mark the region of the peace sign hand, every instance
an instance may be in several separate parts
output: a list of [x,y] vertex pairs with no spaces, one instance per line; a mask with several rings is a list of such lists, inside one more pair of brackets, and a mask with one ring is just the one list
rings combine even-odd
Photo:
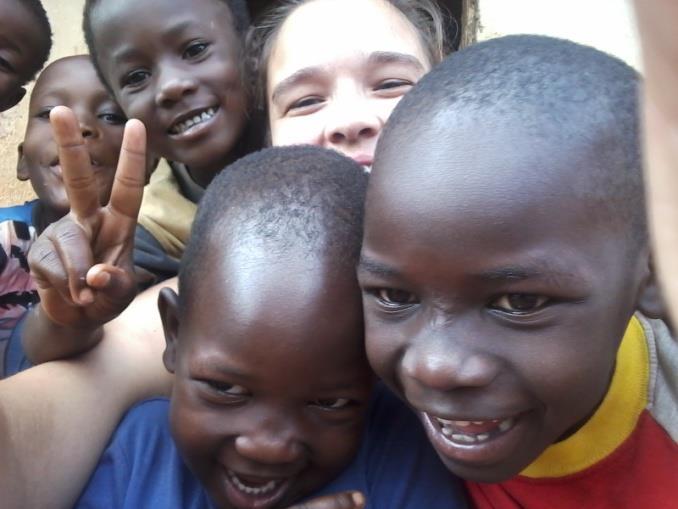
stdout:
[[74,113],[66,107],[60,106],[51,110],[50,119],[58,149],[64,182],[71,208],[70,213],[46,229],[29,252],[29,264],[39,292],[42,310],[52,322],[61,326],[79,329],[95,329],[120,314],[134,298],[136,291],[133,264],[134,233],[146,178],[145,129],[142,123],[131,119],[126,125],[117,169],[109,203],[105,206],[100,206],[98,190],[90,162],[90,157]]

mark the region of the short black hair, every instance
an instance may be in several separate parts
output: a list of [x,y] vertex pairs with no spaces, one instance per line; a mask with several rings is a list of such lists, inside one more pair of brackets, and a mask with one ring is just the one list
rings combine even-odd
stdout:
[[[330,257],[335,267],[356,267],[361,247],[365,197],[368,177],[362,167],[352,160],[334,151],[314,146],[288,146],[267,148],[244,157],[221,171],[210,184],[198,208],[191,235],[182,259],[179,275],[180,303],[184,309],[193,284],[205,278],[206,260],[210,246],[218,245],[224,235],[238,235],[266,243],[266,248],[274,255],[293,247]],[[228,253],[217,253],[227,258]]]
[[[489,40],[469,47],[451,55],[427,75],[406,95],[395,109],[381,134],[374,166],[378,166],[379,152],[402,146],[403,142],[432,129],[430,122],[437,115],[448,112],[451,123],[456,113],[465,112],[480,118],[490,113],[506,122],[517,122],[537,139],[596,149],[596,167],[578,169],[585,171],[590,187],[578,191],[584,198],[595,200],[610,217],[616,218],[640,246],[647,240],[639,129],[638,96],[639,74],[620,60],[596,49],[565,40],[542,36],[516,35]],[[434,129],[444,129],[439,121]]]
[[32,71],[32,75],[27,77],[27,81],[32,80],[48,60],[52,46],[52,30],[48,16],[42,3],[40,0],[19,0],[19,3],[25,7],[33,16],[37,22],[44,37],[45,44],[40,47],[39,57],[39,61]]
[[[92,12],[97,5],[100,5],[103,0],[86,0],[83,12],[83,30],[86,44],[97,74],[102,82],[112,94],[112,90],[102,73],[98,59],[98,53],[96,48],[91,18]],[[215,0],[226,4],[230,11],[234,24],[235,31],[244,45],[245,35],[250,24],[250,18],[249,11],[246,0]]]

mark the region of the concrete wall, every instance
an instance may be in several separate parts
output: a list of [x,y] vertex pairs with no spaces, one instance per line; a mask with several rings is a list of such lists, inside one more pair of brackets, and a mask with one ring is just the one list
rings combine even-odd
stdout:
[[[29,183],[19,182],[16,178],[16,147],[22,139],[26,124],[29,92],[19,106],[0,114],[0,206],[22,203],[33,196],[32,190]],[[81,17],[84,0],[42,0],[48,13],[54,34],[54,43],[51,55],[52,60],[70,55],[85,53],[86,49],[81,29]]]
[[[567,38],[594,46],[623,58],[632,65],[638,66],[639,56],[631,11],[627,0],[463,0],[467,11],[463,26],[473,33],[465,34],[465,41],[482,40],[502,35],[517,33],[537,33]],[[33,196],[29,184],[18,182],[15,177],[16,147],[22,137],[25,128],[28,99],[24,99],[20,106],[0,115],[0,206],[19,203]],[[51,20],[54,32],[53,59],[84,52],[85,47],[80,28],[83,0],[43,0]]]

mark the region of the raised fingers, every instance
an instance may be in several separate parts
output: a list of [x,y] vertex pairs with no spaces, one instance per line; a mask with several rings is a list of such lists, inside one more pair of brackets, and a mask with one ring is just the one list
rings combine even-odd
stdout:
[[99,200],[97,184],[91,166],[90,155],[81,133],[79,123],[75,115],[69,108],[62,106],[56,106],[49,114],[55,140],[58,148],[59,160],[63,174],[63,178],[71,209],[74,214],[79,217],[88,217],[95,213],[99,206]]
[[121,151],[111,194],[109,206],[113,212],[136,220],[142,200],[144,187],[146,179],[146,133],[144,125],[140,121],[132,119],[128,121],[125,127]]

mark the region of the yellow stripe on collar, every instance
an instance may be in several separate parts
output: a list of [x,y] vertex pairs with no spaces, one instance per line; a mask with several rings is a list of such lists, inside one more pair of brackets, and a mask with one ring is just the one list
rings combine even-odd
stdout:
[[570,437],[547,448],[534,462],[521,472],[522,476],[533,478],[547,478],[560,477],[577,473],[597,463],[613,452],[635,429],[638,418],[647,404],[649,376],[649,354],[643,327],[637,318],[633,317],[628,326],[618,352],[615,371],[609,390],[598,409],[585,425]]

